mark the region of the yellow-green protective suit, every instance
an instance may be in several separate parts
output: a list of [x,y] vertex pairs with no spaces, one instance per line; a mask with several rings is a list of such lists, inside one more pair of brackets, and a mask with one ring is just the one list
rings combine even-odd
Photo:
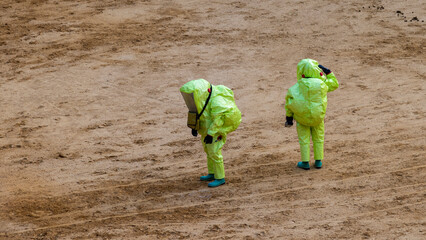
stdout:
[[302,59],[297,66],[297,83],[288,89],[285,106],[286,116],[293,117],[297,124],[297,130],[300,146],[301,156],[302,162],[309,162],[310,156],[310,138],[311,134],[314,148],[314,156],[315,160],[323,160],[324,132],[324,121],[327,105],[327,92],[331,92],[338,88],[339,84],[335,76],[332,72],[326,76],[318,66],[318,62],[311,59]]
[[[208,89],[212,86],[212,94],[204,112],[200,117],[200,128],[198,132],[201,136],[201,141],[207,156],[208,174],[215,174],[215,179],[223,179],[225,176],[223,161],[221,150],[226,141],[227,134],[237,129],[241,121],[241,113],[235,104],[234,95],[232,90],[222,85],[212,85],[204,79],[198,79],[185,83],[180,89],[180,91],[189,94],[193,93],[194,98],[198,113],[201,112],[209,95]],[[205,144],[203,140],[208,135],[213,137],[213,144]]]

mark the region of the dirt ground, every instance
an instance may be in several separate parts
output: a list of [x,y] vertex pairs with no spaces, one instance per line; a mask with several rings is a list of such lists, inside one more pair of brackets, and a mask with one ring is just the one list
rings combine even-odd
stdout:
[[[182,1],[126,0],[1,0],[0,8],[0,239],[426,239],[426,130],[425,117],[426,5],[421,0],[393,1],[342,0],[302,1],[276,0],[266,1],[186,0]],[[178,89],[188,80],[203,78],[217,85],[222,84],[232,88],[243,117],[240,128],[229,135],[223,151],[227,184],[210,190],[198,177],[206,173],[206,160],[199,138],[194,138],[186,126],[187,109]],[[296,128],[284,128],[284,100],[287,89],[296,82],[296,64],[302,58],[312,58],[334,71],[341,87],[328,95],[324,169],[305,171],[295,168],[300,156]]]

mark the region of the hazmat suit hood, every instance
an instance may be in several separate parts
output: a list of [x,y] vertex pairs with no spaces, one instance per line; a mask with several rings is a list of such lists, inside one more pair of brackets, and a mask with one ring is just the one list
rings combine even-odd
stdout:
[[318,62],[312,59],[303,59],[298,63],[297,68],[297,79],[298,81],[303,78],[315,78],[320,79],[324,81],[326,79],[325,75],[322,71],[318,66]]
[[241,113],[237,107],[235,101],[233,91],[225,86],[221,85],[213,85],[203,79],[196,79],[198,80],[193,80],[186,83],[180,88],[181,95],[192,94],[195,104],[197,113],[200,114],[204,107],[210,94],[209,89],[211,86],[211,95],[204,112],[199,117],[199,126],[198,133],[203,136],[209,135],[214,136],[222,135],[223,138],[229,133],[237,129],[241,121]]
[[[192,94],[195,105],[197,109],[196,109],[197,114],[201,112],[207,99],[209,95],[209,93],[208,89],[210,88],[211,84],[207,81],[203,79],[196,79],[198,80],[193,80],[188,82],[181,87],[180,90],[181,93]],[[190,111],[192,110],[188,104],[187,98],[186,98],[184,94],[185,101]]]
[[333,72],[331,72],[326,76],[318,66],[318,62],[312,59],[302,59],[297,66],[297,83],[288,89],[285,107],[287,117],[293,117],[299,123],[306,126],[318,126],[324,119],[327,106],[327,92],[331,92],[338,88],[339,84]]

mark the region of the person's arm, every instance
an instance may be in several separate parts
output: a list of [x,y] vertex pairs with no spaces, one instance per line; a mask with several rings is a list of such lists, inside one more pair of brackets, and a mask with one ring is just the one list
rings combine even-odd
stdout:
[[291,127],[293,124],[293,116],[294,114],[289,107],[290,101],[292,100],[293,96],[292,97],[291,93],[289,89],[286,96],[285,108],[286,114],[286,118],[285,127]]
[[339,86],[339,85],[338,81],[333,72],[329,69],[321,65],[318,65],[318,66],[326,75],[326,80],[324,81],[325,83],[328,87],[328,92],[330,92],[336,90]]
[[325,83],[328,87],[328,92],[330,92],[336,90],[339,86],[339,85],[338,81],[333,72],[332,72],[325,76],[328,78],[324,81]]
[[231,110],[232,108],[226,99],[220,96],[216,96],[210,106],[210,115],[211,121],[212,123],[208,127],[207,134],[211,136],[215,136],[217,133],[221,132],[222,129],[221,129],[224,123],[225,118],[225,114]]
[[294,114],[289,107],[290,102],[293,98],[292,94],[291,94],[290,90],[288,90],[285,100],[285,105],[286,117],[293,117]]
[[214,119],[207,132],[209,134],[207,135],[213,136],[220,132],[220,128],[223,126],[224,122],[224,114],[214,115]]

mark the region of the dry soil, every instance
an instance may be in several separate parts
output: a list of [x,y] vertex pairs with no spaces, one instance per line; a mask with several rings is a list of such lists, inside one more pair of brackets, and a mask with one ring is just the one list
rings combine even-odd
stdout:
[[[190,0],[174,1],[134,0],[2,0],[0,4],[0,239],[364,239],[426,239],[425,85],[426,7],[424,1],[346,0],[297,1],[281,0],[262,1]],[[203,77],[215,85],[223,84],[233,89],[243,120],[238,130],[230,134],[223,150],[227,184],[210,190],[198,177],[206,172],[206,161],[199,138],[192,137],[186,125],[186,107],[178,89],[187,81]],[[287,89],[296,82],[296,64],[302,58],[312,58],[334,71],[341,85],[339,89],[328,94],[324,169],[304,171],[295,167],[300,157],[296,128],[284,128],[284,100]]]

